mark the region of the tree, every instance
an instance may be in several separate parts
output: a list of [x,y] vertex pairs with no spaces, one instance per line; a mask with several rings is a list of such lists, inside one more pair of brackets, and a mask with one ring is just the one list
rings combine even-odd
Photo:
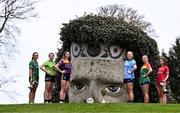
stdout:
[[25,0],[0,0],[0,46],[1,64],[3,64],[4,68],[6,68],[7,60],[8,58],[13,56],[12,52],[13,53],[18,51],[16,51],[17,38],[16,36],[20,33],[20,29],[17,25],[17,23],[28,19],[33,18],[37,16],[37,13],[35,12],[35,8],[34,6],[36,2],[37,1]]
[[177,101],[179,104],[180,102],[180,94],[179,96],[180,92],[180,38],[177,38],[175,42],[175,46],[174,44],[172,48],[170,48],[169,53],[168,55],[164,55],[168,60],[168,65],[170,69],[170,77],[169,79],[170,83],[170,87],[173,93],[174,97]]
[[[92,15],[86,15],[70,21],[69,23],[65,23],[61,29],[60,35],[60,39],[62,42],[62,47],[57,54],[59,59],[62,55],[64,51],[69,50],[72,42],[85,43],[89,44],[102,43],[109,45],[114,44],[122,45],[128,50],[132,50],[134,53],[135,59],[137,62],[138,67],[142,66],[143,62],[142,61],[142,55],[147,54],[145,55],[149,55],[150,61],[152,65],[153,69],[156,69],[158,62],[158,58],[159,54],[156,41],[148,36],[147,34],[138,27],[130,25],[130,24],[123,20],[110,16],[104,16],[96,15],[90,14]],[[155,76],[151,76],[152,82],[150,88],[150,93],[151,101],[153,102],[157,102],[157,96],[155,86]],[[135,92],[134,90],[135,96],[135,101],[138,102],[142,102],[143,99],[140,97],[143,97],[140,89],[138,83],[138,79],[136,79]],[[136,78],[139,78],[139,70],[140,68],[136,71]]]
[[1,77],[0,81],[1,89],[3,85],[1,84],[6,84],[10,82],[12,82],[12,80],[4,79],[2,79],[2,73],[7,71],[8,69],[8,64],[14,55],[18,51],[17,48],[17,37],[19,36],[20,32],[20,28],[18,27],[18,23],[19,23],[26,20],[37,17],[37,13],[35,11],[35,5],[37,2],[38,1],[28,0],[0,0],[0,59],[0,69],[1,67],[0,73]]
[[132,9],[132,8],[122,6],[124,5],[119,5],[115,4],[116,5],[111,5],[103,6],[98,8],[98,15],[102,16],[106,16],[115,17],[126,22],[131,26],[135,26],[139,28],[145,32],[149,34],[148,35],[155,37],[156,37],[155,29],[153,28],[151,23],[144,20],[145,16],[143,15],[138,14],[137,10]]

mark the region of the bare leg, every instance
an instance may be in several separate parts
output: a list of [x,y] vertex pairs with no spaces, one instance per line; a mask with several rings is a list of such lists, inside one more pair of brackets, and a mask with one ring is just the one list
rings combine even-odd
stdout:
[[49,95],[51,88],[51,82],[50,81],[46,81],[45,84],[45,92],[44,97],[45,95],[44,99],[47,100],[49,100],[49,97],[50,93]]
[[167,103],[167,97],[165,93],[163,96],[163,102],[164,104]]
[[160,104],[161,103],[166,103],[167,99],[166,101],[166,94],[164,94],[163,89],[161,86],[156,86],[159,97]]
[[35,99],[37,87],[36,85],[33,91],[33,104]]
[[67,81],[63,80],[61,80],[61,87],[60,96],[60,100],[64,100],[65,99],[66,91]]
[[133,84],[134,83],[130,82],[126,84],[125,85],[127,93],[127,100],[134,100],[133,88]]
[[52,100],[52,93],[54,85],[54,82],[51,82],[51,87],[49,93],[49,100]]
[[66,91],[67,96],[70,96],[68,95],[70,82],[68,81],[67,80]]
[[145,84],[141,86],[142,91],[144,96],[144,103],[148,103],[149,101],[149,93],[148,95],[149,91],[149,84]]
[[34,86],[34,88],[30,89],[29,96],[29,103],[34,103],[36,90],[37,90],[37,86]]
[[32,89],[30,89],[29,94],[29,103],[32,103]]

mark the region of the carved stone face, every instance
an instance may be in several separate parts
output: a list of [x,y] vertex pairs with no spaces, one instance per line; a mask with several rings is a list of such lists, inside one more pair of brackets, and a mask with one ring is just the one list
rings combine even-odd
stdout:
[[71,49],[72,65],[73,66],[72,71],[70,88],[69,93],[69,101],[72,102],[85,102],[89,98],[93,98],[95,102],[101,102],[104,100],[107,102],[126,102],[126,94],[123,83],[123,74],[124,64],[123,60],[125,57],[125,52],[123,48],[118,46],[109,46],[111,47],[102,44],[98,45],[94,45],[80,44],[72,43]]

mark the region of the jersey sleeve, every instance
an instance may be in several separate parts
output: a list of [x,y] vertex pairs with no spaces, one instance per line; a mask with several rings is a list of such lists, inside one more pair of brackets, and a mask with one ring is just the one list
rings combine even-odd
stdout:
[[33,63],[31,62],[33,61],[29,62],[29,69],[32,69],[33,67]]
[[136,65],[136,61],[134,60],[132,60],[132,64],[133,66]]
[[146,65],[147,69],[150,69],[151,67],[151,66],[148,62]]
[[61,59],[58,63],[59,67],[60,66],[64,65],[64,61],[62,60]]
[[167,65],[165,69],[165,74],[169,74],[169,69]]

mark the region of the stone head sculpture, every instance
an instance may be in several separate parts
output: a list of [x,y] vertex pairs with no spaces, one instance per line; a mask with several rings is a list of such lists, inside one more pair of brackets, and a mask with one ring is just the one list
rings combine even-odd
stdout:
[[[71,79],[71,83],[69,93],[69,101],[72,102],[83,102],[87,100],[89,98],[93,98],[95,102],[101,102],[105,100],[107,102],[124,102],[126,101],[125,92],[123,84],[123,65],[124,61],[123,60],[125,57],[125,51],[123,47],[119,45],[112,45],[108,46],[101,44],[84,44],[72,43],[71,48],[71,52],[73,69]],[[103,90],[105,90],[105,94],[101,94]]]
[[[134,53],[135,59],[139,68],[141,65],[141,56],[144,54],[151,54],[149,59],[157,59],[158,53],[156,42],[147,35],[146,33],[134,26],[131,26],[127,23],[114,17],[105,17],[94,15],[89,15],[82,17],[78,18],[71,21],[67,24],[62,24],[65,26],[61,28],[60,36],[61,34],[62,48],[60,54],[67,49],[70,50],[71,55],[72,59],[72,69],[71,82],[69,90],[69,102],[86,102],[87,98],[92,98],[96,102],[126,102],[126,94],[123,83],[123,78],[124,60],[126,57],[126,51],[131,49]],[[152,60],[152,64],[156,64],[156,61]],[[138,72],[135,74],[138,75]]]

